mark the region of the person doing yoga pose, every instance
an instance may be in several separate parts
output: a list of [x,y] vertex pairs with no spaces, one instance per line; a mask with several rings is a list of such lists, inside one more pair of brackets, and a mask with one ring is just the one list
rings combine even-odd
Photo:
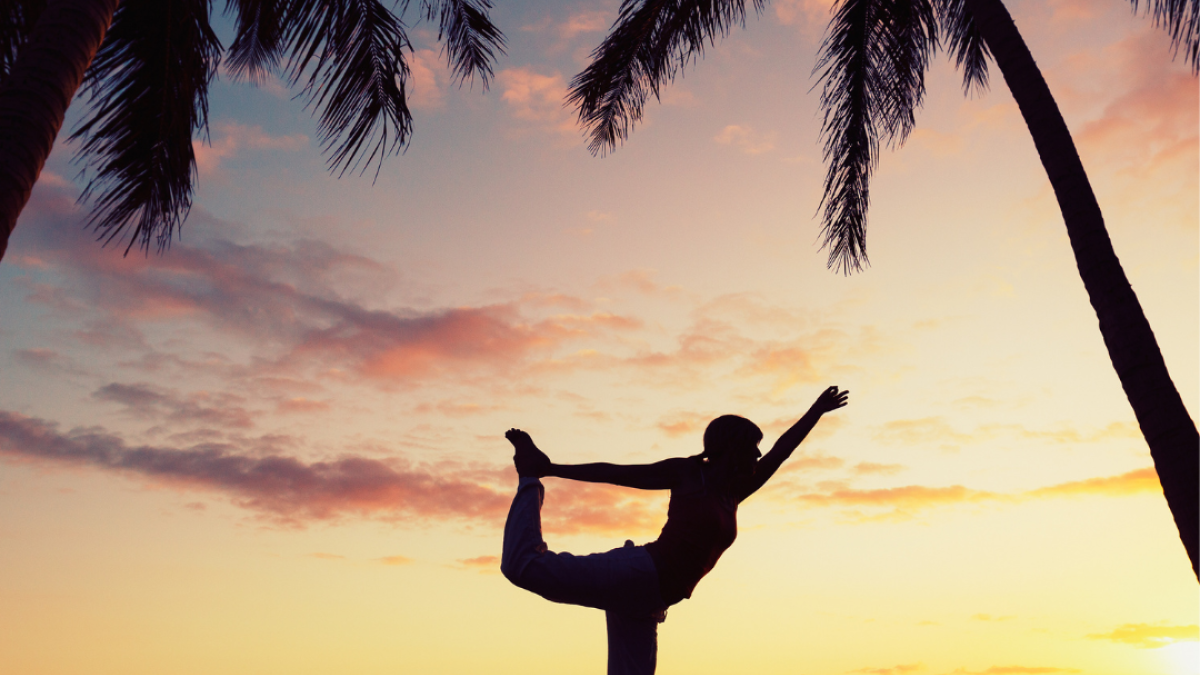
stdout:
[[[704,434],[702,454],[691,457],[666,459],[646,466],[596,463],[572,465],[556,464],[534,444],[528,433],[512,428],[505,435],[515,448],[514,463],[520,480],[505,526],[501,570],[513,584],[553,601],[602,609],[607,613],[608,675],[652,675],[657,660],[657,624],[664,620],[667,607],[690,597],[698,582],[710,571],[737,536],[737,505],[763,486],[805,438],[823,414],[846,406],[849,392],[830,387],[824,390],[806,414],[782,435],[764,457],[757,447],[764,435],[754,422],[729,414],[711,421]],[[550,551],[542,537],[540,512],[545,490],[539,478],[548,476],[651,490],[671,490],[666,522],[657,540],[638,547],[628,540],[624,547],[585,556]]]

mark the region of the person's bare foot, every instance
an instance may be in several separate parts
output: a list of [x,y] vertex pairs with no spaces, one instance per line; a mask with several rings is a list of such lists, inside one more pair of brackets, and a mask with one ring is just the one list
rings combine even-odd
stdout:
[[515,450],[514,459],[514,464],[519,476],[523,477],[528,476],[539,478],[545,476],[551,463],[547,455],[537,448],[528,433],[514,428],[506,432],[505,436],[513,445]]

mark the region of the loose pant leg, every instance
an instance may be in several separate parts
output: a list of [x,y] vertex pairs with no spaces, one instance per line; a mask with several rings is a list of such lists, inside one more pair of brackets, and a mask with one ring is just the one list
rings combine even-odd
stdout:
[[519,587],[527,588],[520,580],[526,568],[532,560],[547,552],[547,547],[543,539],[540,518],[540,510],[544,497],[544,487],[538,478],[522,477],[519,482],[517,493],[511,506],[505,525],[501,565],[501,571],[510,581]]
[[609,610],[606,614],[608,641],[608,656],[607,675],[653,675],[656,669],[657,651],[657,634],[658,618],[652,615],[642,614],[635,615]]
[[542,537],[540,511],[544,490],[540,481],[534,478],[522,478],[506,521],[501,570],[512,583],[552,601],[632,614],[655,614],[665,609],[658,585],[657,572],[652,559],[644,547],[629,545],[601,553],[579,556],[568,553],[549,551]]
[[657,626],[666,608],[662,601],[653,560],[645,549],[628,542],[626,546],[603,553],[581,556],[549,551],[542,537],[540,515],[544,489],[538,479],[522,477],[505,525],[501,570],[513,584],[555,602],[593,607],[606,611],[609,648],[608,671],[610,675],[653,675],[656,666],[657,646]]

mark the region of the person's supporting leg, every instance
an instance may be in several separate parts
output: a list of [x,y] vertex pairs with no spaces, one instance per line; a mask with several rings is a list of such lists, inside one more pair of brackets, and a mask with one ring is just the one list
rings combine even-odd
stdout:
[[631,614],[610,610],[606,614],[608,641],[608,650],[607,675],[653,675],[656,669],[657,653],[657,634],[658,618],[648,614]]

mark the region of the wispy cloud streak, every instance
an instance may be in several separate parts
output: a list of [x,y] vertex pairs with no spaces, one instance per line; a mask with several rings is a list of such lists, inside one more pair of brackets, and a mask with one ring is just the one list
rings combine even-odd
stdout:
[[[18,460],[90,467],[146,480],[155,486],[218,493],[276,523],[296,526],[351,517],[420,523],[432,520],[478,522],[497,528],[512,499],[508,488],[514,482],[511,468],[470,466],[454,462],[418,465],[401,458],[380,459],[346,454],[328,460],[307,462],[287,455],[254,456],[229,443],[203,443],[184,448],[145,445],[131,446],[118,436],[98,428],[79,428],[63,433],[51,422],[0,410],[0,455]],[[544,514],[544,528],[551,534],[599,533],[629,536],[656,532],[666,514],[660,500],[642,498],[635,492],[609,486],[575,485],[570,490],[551,489]]]
[[231,496],[237,505],[265,514],[276,520],[297,524],[302,521],[327,520],[347,515],[424,519],[473,518],[495,519],[505,512],[509,498],[497,490],[474,481],[457,478],[453,472],[414,466],[402,460],[382,460],[349,455],[327,461],[305,462],[289,456],[254,457],[237,454],[234,447],[226,444],[202,444],[184,449],[149,446],[129,446],[118,436],[96,429],[76,429],[61,434],[53,423],[0,411],[0,453],[19,458],[88,466],[147,478],[160,485],[220,492]]
[[779,498],[813,507],[840,507],[872,510],[873,516],[858,512],[853,513],[859,520],[868,521],[910,519],[920,512],[936,508],[972,504],[1012,504],[1039,499],[1090,496],[1115,497],[1162,492],[1155,469],[1148,467],[1113,476],[1105,476],[1057,484],[1025,491],[1008,493],[973,489],[962,485],[936,486],[911,485],[874,489],[858,489],[832,483],[827,490],[812,492],[797,492],[783,484],[772,491]]

